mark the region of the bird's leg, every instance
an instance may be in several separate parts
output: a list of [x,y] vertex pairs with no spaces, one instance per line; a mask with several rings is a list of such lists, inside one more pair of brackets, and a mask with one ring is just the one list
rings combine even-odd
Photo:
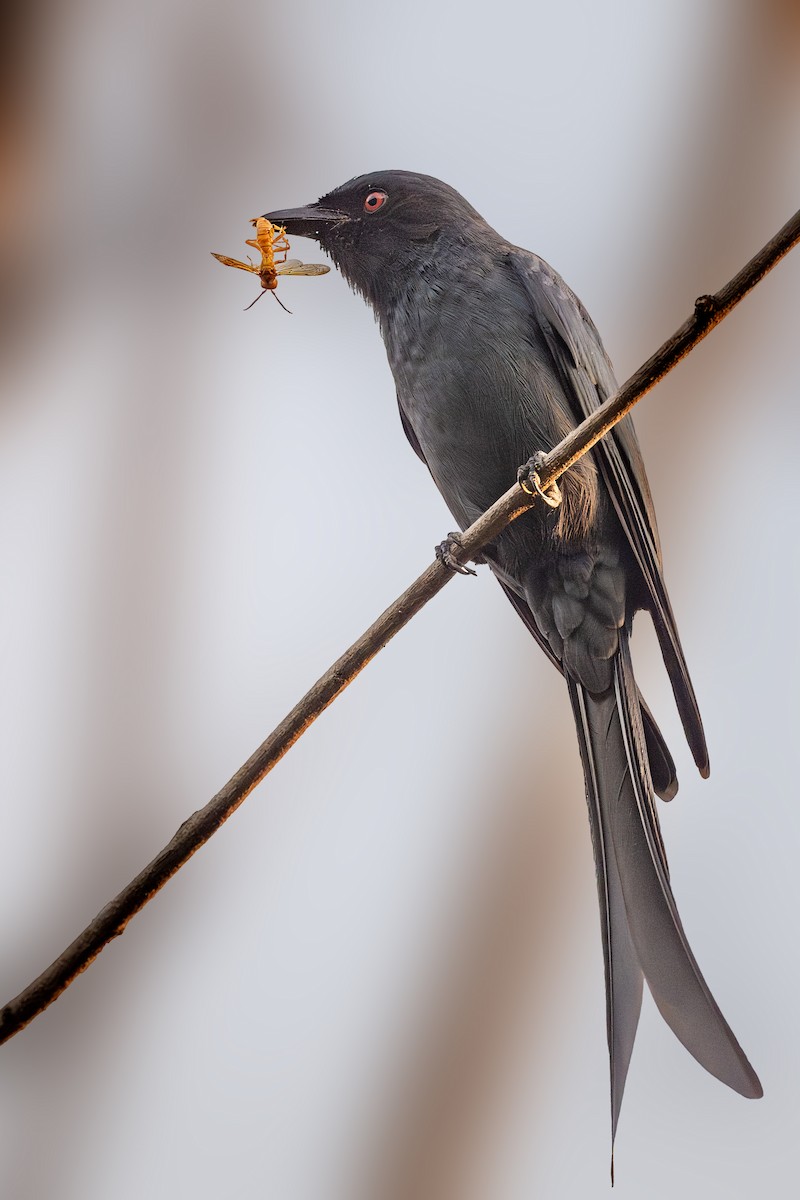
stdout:
[[[454,549],[463,548],[461,532],[453,532],[448,534],[447,538],[435,547],[436,558],[446,567],[453,572],[464,575],[476,575],[477,571],[460,563],[455,556]],[[482,561],[476,557],[475,562]]]
[[517,481],[528,495],[536,495],[549,506],[553,508],[559,507],[563,499],[560,489],[555,481],[545,490],[541,489],[540,479],[538,473],[547,457],[544,452],[538,451],[517,471]]

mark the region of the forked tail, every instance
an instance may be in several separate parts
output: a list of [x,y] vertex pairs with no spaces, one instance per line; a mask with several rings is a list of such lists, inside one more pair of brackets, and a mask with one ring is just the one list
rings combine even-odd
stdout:
[[612,1134],[616,1132],[623,1091],[640,1012],[643,976],[665,1021],[690,1053],[712,1074],[745,1097],[761,1097],[761,1084],[710,992],[687,941],[673,896],[654,800],[638,693],[631,666],[627,631],[620,630],[620,647],[614,662],[613,686],[604,694],[593,694],[571,679],[567,679],[580,742],[595,857],[605,959],[608,1033],[611,1071]]

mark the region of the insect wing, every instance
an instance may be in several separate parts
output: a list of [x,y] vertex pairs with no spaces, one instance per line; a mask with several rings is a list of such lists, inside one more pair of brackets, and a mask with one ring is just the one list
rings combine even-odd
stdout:
[[329,273],[330,269],[329,265],[319,264],[305,264],[298,260],[291,260],[276,268],[276,273],[280,275],[301,276],[317,276]]
[[238,260],[219,254],[215,252],[211,252],[213,256],[225,266],[238,268],[253,273],[258,273],[258,269],[251,263],[244,263]]

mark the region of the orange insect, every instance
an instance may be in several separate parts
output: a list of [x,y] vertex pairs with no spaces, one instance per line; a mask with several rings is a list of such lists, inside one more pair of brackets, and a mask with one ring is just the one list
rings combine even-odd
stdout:
[[[224,265],[259,275],[263,290],[245,310],[249,309],[267,291],[276,292],[279,275],[316,276],[330,272],[330,267],[322,264],[305,264],[298,260],[286,260],[290,246],[284,226],[274,226],[265,216],[251,220],[256,229],[255,239],[246,239],[246,243],[261,253],[261,264],[255,265],[249,257],[247,263],[213,252],[213,256]],[[284,310],[289,311],[275,295]]]

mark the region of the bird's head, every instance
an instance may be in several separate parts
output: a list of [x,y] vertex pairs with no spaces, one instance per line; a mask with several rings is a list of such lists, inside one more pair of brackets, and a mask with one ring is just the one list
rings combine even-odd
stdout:
[[434,259],[441,234],[451,234],[466,241],[474,228],[488,229],[476,210],[454,189],[434,177],[403,171],[383,171],[354,178],[308,206],[264,214],[275,225],[284,226],[288,235],[312,238],[330,255],[349,283],[379,310],[390,301],[409,273],[423,268]]

